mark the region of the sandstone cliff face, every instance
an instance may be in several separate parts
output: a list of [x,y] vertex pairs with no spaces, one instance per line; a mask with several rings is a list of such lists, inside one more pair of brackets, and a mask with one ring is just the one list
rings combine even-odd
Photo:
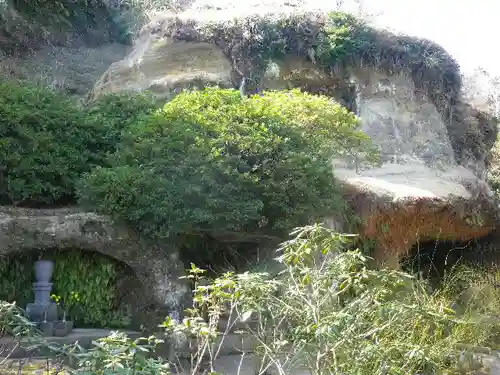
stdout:
[[[384,163],[380,168],[357,171],[341,163],[336,164],[335,172],[337,176],[347,182],[356,209],[364,220],[364,234],[368,237],[377,239],[378,247],[376,257],[395,266],[400,254],[405,254],[415,243],[436,239],[451,239],[463,241],[487,235],[494,227],[496,212],[490,189],[484,180],[486,152],[476,158],[469,154],[470,150],[460,148],[461,158],[457,158],[446,124],[436,107],[425,94],[415,88],[413,80],[406,74],[391,75],[366,68],[353,72],[352,79],[356,85],[356,107],[365,131],[380,146]],[[483,142],[488,143],[489,134],[484,134]]]
[[[214,85],[237,87],[248,93],[269,89],[299,87],[311,92],[330,95],[360,116],[363,128],[382,149],[383,166],[373,169],[361,169],[345,160],[334,161],[335,174],[345,182],[346,194],[363,221],[361,233],[377,241],[376,258],[397,268],[399,257],[408,252],[417,241],[440,238],[465,240],[486,235],[494,228],[497,214],[488,185],[484,182],[487,156],[496,137],[495,123],[463,101],[460,95],[460,74],[457,63],[438,46],[428,41],[403,37],[380,31],[376,36],[378,51],[326,67],[320,67],[313,52],[326,22],[325,11],[304,13],[283,4],[261,2],[255,7],[246,7],[244,12],[235,17],[228,5],[213,7],[195,4],[193,8],[177,15],[161,14],[143,30],[132,51],[126,58],[113,64],[97,83],[88,97],[92,100],[108,92],[151,90],[162,100],[173,98],[181,89]],[[285,40],[287,46],[294,46],[278,58],[267,57],[263,65],[252,54],[256,47],[277,40]],[[273,23],[274,34],[267,40],[263,31],[266,23]]]
[[[148,90],[154,93],[160,100],[169,100],[184,89],[194,89],[209,86],[232,87],[231,72],[231,63],[217,46],[207,43],[193,43],[181,41],[175,42],[163,39],[157,40],[145,38],[124,61],[113,63],[96,84],[90,99],[95,99],[102,93],[116,93],[125,91],[136,92]],[[129,68],[124,68],[123,64],[127,64]]]

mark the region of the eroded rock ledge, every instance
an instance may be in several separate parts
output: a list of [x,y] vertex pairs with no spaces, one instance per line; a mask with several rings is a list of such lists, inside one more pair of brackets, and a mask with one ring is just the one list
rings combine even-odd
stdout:
[[[361,229],[361,235],[366,238],[375,239],[374,257],[378,264],[385,265],[397,269],[403,257],[409,254],[413,246],[428,241],[467,241],[484,237],[491,233],[499,224],[498,206],[488,191],[479,189],[467,196],[442,196],[419,193],[422,195],[413,194],[408,186],[405,195],[397,196],[394,190],[387,188],[377,188],[359,180],[356,182],[346,183],[346,195],[362,220]],[[399,187],[405,189],[404,184]]]
[[83,212],[77,209],[26,209],[11,207],[0,207],[0,255],[6,255],[25,251],[55,248],[62,249],[66,248],[79,249],[83,251],[95,251],[116,259],[129,266],[153,297],[157,307],[179,312],[180,308],[188,290],[186,286],[178,281],[178,277],[183,273],[183,268],[177,253],[174,248],[168,248],[156,245],[140,237],[131,229],[113,222],[108,218],[89,212]]

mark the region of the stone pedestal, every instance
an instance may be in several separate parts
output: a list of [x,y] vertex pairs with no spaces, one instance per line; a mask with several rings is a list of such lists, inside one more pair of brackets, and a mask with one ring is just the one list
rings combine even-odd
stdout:
[[34,322],[41,331],[43,336],[67,336],[72,330],[73,326],[72,322],[58,321],[58,308],[57,304],[51,301],[52,284],[50,281],[53,270],[53,261],[41,260],[35,263],[35,275],[37,281],[33,283],[33,287],[35,298],[34,302],[27,304],[26,311],[30,321]]
[[41,322],[45,321],[50,322],[56,321],[58,318],[58,312],[57,305],[51,301],[50,296],[52,288],[52,283],[48,282],[38,282],[33,283],[33,288],[35,296],[35,300],[34,303],[29,303],[26,308],[27,314],[31,321],[36,322]]
[[34,302],[36,303],[31,303],[27,304],[26,311],[29,318],[33,322],[42,322],[45,320],[51,322],[58,320],[58,313],[57,304],[50,302],[46,304],[41,304]]

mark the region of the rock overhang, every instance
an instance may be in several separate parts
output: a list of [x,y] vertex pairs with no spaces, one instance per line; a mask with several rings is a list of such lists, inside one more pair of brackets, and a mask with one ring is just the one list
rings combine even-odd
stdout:
[[[201,49],[211,45],[225,55],[215,57],[213,65],[220,65],[218,72],[225,72],[222,79],[207,80],[207,84],[231,84],[235,87],[240,87],[242,78],[250,87],[249,81],[257,79],[261,81],[268,65],[273,59],[284,60],[299,57],[307,61],[312,61],[323,73],[346,80],[350,79],[348,69],[365,66],[393,74],[402,72],[408,75],[414,82],[415,89],[429,97],[446,123],[456,158],[461,159],[475,153],[472,147],[490,149],[496,138],[496,130],[487,117],[472,108],[460,98],[461,78],[458,63],[440,46],[429,40],[399,35],[362,24],[358,24],[350,18],[337,17],[332,23],[327,14],[329,7],[319,9],[288,7],[284,1],[252,1],[245,7],[234,7],[231,1],[216,5],[201,0],[191,8],[178,14],[168,13],[158,13],[142,31],[131,54],[124,60],[113,65],[96,86],[90,97],[95,98],[107,91],[106,83],[120,81],[120,72],[135,71],[135,81],[144,83],[147,79],[141,78],[141,67],[148,64],[148,57],[157,60],[159,55],[154,52],[157,44],[168,44],[163,54],[166,61],[188,55],[196,58],[196,53],[186,52],[176,44],[199,43]],[[338,56],[335,63],[321,61],[317,55],[325,36],[325,28],[345,24],[355,33],[368,35],[369,43],[365,43],[356,54]],[[183,73],[211,75],[215,73],[203,66],[188,69]],[[139,91],[148,89],[138,84],[129,86],[117,87],[113,90]],[[170,75],[165,72],[163,79],[167,83]],[[271,47],[263,47],[267,42],[276,44]],[[156,79],[156,84],[161,84],[161,79]],[[208,4],[208,10],[200,12]],[[464,118],[471,120],[464,124]]]
[[363,221],[360,230],[361,237],[374,240],[373,256],[378,264],[384,264],[397,269],[401,260],[410,253],[412,247],[421,242],[434,241],[467,241],[485,237],[495,230],[498,224],[498,205],[491,196],[478,193],[464,197],[450,194],[446,196],[419,196],[409,189],[408,193],[403,196],[396,197],[389,192],[384,194],[369,187],[356,183],[344,182],[346,199],[350,201],[355,211]]
[[[179,14],[159,14],[143,30],[131,55],[126,59],[113,65],[102,78],[91,95],[93,99],[109,91],[110,83],[115,83],[114,91],[145,90],[152,85],[160,97],[176,95],[178,88],[170,83],[174,78],[213,75],[222,79],[206,79],[205,84],[212,85],[218,80],[222,87],[232,86],[249,93],[267,89],[282,89],[298,87],[310,92],[329,95],[358,114],[363,128],[381,148],[383,159],[381,168],[360,169],[337,164],[333,172],[345,184],[348,201],[364,201],[362,207],[354,205],[362,223],[361,234],[380,240],[382,249],[387,252],[389,244],[396,247],[389,252],[404,255],[408,244],[396,246],[398,241],[411,243],[419,237],[430,238],[444,232],[458,238],[484,236],[495,226],[497,208],[488,185],[484,182],[489,152],[496,138],[497,130],[494,120],[465,101],[461,93],[461,76],[458,64],[444,49],[432,41],[393,34],[341,16],[331,20],[327,14],[328,9],[299,9],[285,6],[283,1],[263,1],[235,10],[228,5],[209,7],[202,12],[204,1]],[[337,26],[344,21],[355,36],[367,37],[369,42],[354,54],[340,55],[334,63],[318,51],[328,34],[324,28]],[[211,67],[195,64],[172,75],[161,67],[145,79],[135,72],[148,65],[147,60],[173,62],[186,45],[194,46],[184,60],[202,60],[203,51],[212,48],[214,52]],[[379,216],[392,216],[397,224],[392,240],[372,222],[375,216],[365,208],[379,209]],[[166,44],[163,58],[150,47],[158,42]],[[281,52],[274,55],[264,44],[275,41]],[[133,84],[120,84],[120,74],[125,74]],[[161,84],[150,84],[158,81],[157,72],[162,78]]]

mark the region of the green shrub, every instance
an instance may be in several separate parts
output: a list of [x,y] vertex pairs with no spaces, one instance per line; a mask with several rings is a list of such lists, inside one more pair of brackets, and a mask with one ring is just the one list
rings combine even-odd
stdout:
[[2,161],[0,173],[0,203],[5,204],[28,205],[33,206],[66,204],[74,201],[75,184],[83,172],[89,172],[94,165],[104,165],[107,153],[112,152],[119,139],[119,131],[136,119],[139,114],[132,117],[130,113],[147,111],[151,108],[146,105],[147,99],[141,97],[125,99],[119,96],[111,96],[87,109],[63,95],[44,88],[23,86],[13,82],[1,82],[0,87],[0,157]]
[[93,139],[91,152],[95,160],[95,165],[107,165],[106,160],[109,154],[114,152],[122,140],[122,132],[132,126],[141,121],[147,116],[155,112],[158,107],[152,96],[145,94],[127,95],[129,94],[108,94],[89,104],[83,109],[86,117],[86,121],[99,129],[99,134]]
[[[174,373],[167,362],[163,358],[155,356],[155,351],[164,341],[152,335],[148,337],[131,338],[125,332],[112,332],[107,336],[92,341],[89,348],[84,348],[77,342],[65,345],[54,342],[49,343],[38,340],[37,347],[48,348],[53,355],[72,364],[72,368],[61,372],[56,370],[57,374],[66,375],[140,375],[170,375]],[[45,368],[41,365],[38,373]]]
[[276,278],[264,273],[225,274],[211,281],[203,280],[204,271],[193,266],[188,277],[195,282],[193,306],[184,322],[176,322],[168,318],[165,324],[168,333],[180,337],[187,337],[196,343],[191,363],[196,367],[191,373],[196,373],[205,357],[211,366],[217,358],[219,343],[224,341],[227,332],[220,331],[221,322],[230,316],[229,327],[234,328],[236,324],[243,333],[242,338],[258,344],[256,352],[261,362],[256,361],[256,373],[263,373],[268,368],[278,367],[277,373],[290,373],[292,367],[299,367],[312,374],[358,374],[389,375],[417,374],[428,375],[472,374],[481,365],[472,352],[464,348],[484,345],[491,335],[492,323],[476,319],[475,310],[470,308],[460,313],[453,309],[453,301],[441,290],[430,292],[427,284],[406,273],[388,269],[376,270],[368,268],[368,260],[358,251],[344,251],[349,238],[317,225],[297,229],[293,239],[282,244],[278,260],[284,269]]
[[296,91],[272,92],[243,99],[237,90],[208,89],[181,94],[166,105],[161,112],[131,127],[124,140],[124,146],[113,155],[111,168],[95,168],[83,181],[79,190],[81,205],[128,221],[149,235],[160,236],[183,233],[208,233],[218,236],[234,233],[284,234],[298,223],[306,223],[312,219],[346,212],[346,207],[332,173],[330,160],[333,155],[356,156],[365,151],[369,160],[375,160],[378,154],[373,150],[368,137],[357,128],[359,124],[356,117],[326,97],[316,96]]
[[2,203],[21,203],[46,204],[67,200],[72,193],[74,183],[82,170],[88,170],[89,155],[86,145],[93,137],[91,126],[82,132],[85,119],[83,114],[73,102],[60,95],[44,89],[33,87],[23,87],[8,83],[0,83],[0,157],[3,161],[0,183]]
[[320,37],[320,42],[316,50],[316,54],[323,66],[334,66],[341,62],[346,62],[347,59],[352,58],[368,57],[372,55],[377,47],[376,38],[376,32],[361,20],[352,15],[341,12],[332,12],[329,16],[329,21]]

